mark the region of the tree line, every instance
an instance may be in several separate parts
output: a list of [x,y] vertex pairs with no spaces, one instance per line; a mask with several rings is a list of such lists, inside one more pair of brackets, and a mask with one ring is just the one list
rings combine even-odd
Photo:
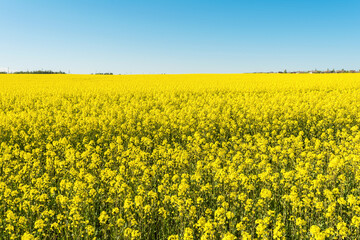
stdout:
[[13,72],[13,74],[66,74],[65,72],[59,71],[55,72],[57,71],[47,70],[38,70],[34,71],[21,71]]

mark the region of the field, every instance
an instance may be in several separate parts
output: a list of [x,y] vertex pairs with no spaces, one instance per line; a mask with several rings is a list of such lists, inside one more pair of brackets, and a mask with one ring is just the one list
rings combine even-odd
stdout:
[[202,239],[358,239],[360,233],[360,74],[288,74],[138,75],[111,76],[79,75],[7,75],[0,76],[0,239]]

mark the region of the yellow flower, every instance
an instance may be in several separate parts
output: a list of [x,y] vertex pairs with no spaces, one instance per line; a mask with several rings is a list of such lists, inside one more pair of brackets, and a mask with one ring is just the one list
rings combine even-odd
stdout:
[[341,197],[336,201],[341,205],[346,205],[347,202],[346,201],[343,197]]
[[143,202],[143,197],[141,196],[135,196],[135,203],[136,207],[138,207],[142,206]]
[[185,228],[184,233],[184,240],[192,240],[194,239],[193,234],[193,230],[190,228]]
[[242,239],[245,240],[251,240],[252,238],[251,234],[247,233],[249,232],[244,231],[243,233],[242,231]]
[[35,240],[35,237],[31,234],[27,232],[26,232],[22,235],[21,240]]
[[326,238],[326,233],[321,231],[320,227],[319,227],[316,225],[312,225],[310,228],[310,232],[312,236],[312,239],[319,240],[325,240]]
[[226,213],[226,217],[230,220],[235,217],[235,214],[233,212],[229,211],[227,212]]
[[90,225],[89,224],[86,228],[86,230],[89,236],[92,236],[93,235],[95,231],[95,227],[94,227]]
[[236,239],[235,235],[232,234],[228,232],[223,236],[222,240],[236,240],[237,238]]
[[348,194],[348,200],[347,201],[350,206],[352,206],[356,204],[357,204],[358,200],[357,202],[357,197],[353,196],[355,195],[350,194],[349,196]]
[[356,216],[353,216],[351,223],[351,225],[355,226],[357,229],[360,225],[360,217]]
[[99,217],[98,218],[101,224],[105,224],[109,218],[109,217],[106,212],[107,211],[102,211]]
[[172,235],[168,237],[168,240],[179,240],[179,236],[177,235]]
[[306,221],[304,220],[300,217],[296,219],[296,225],[298,226],[302,226],[306,225]]
[[345,222],[340,222],[336,225],[339,235],[343,237],[347,237],[348,233],[349,233],[349,229],[347,227]]
[[272,196],[272,192],[270,190],[266,189],[262,189],[260,194],[261,198],[268,199],[270,199]]
[[34,228],[38,230],[40,232],[42,232],[44,228],[46,225],[44,221],[45,220],[40,219],[36,221],[35,220]]

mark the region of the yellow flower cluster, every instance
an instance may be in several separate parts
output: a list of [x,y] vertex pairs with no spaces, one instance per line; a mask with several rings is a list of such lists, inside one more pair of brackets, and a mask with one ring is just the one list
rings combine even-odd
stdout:
[[360,235],[360,74],[263,74],[108,76],[74,75],[9,75],[0,76],[0,239],[182,239],[187,240],[234,239],[357,239]]

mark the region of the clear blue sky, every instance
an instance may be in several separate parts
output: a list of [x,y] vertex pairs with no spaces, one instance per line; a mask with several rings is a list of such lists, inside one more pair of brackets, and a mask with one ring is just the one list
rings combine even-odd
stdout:
[[78,73],[112,72],[116,74],[155,73],[234,73],[264,71],[324,69],[360,69],[360,0],[354,0],[310,0],[258,0],[236,1],[220,0],[216,1],[184,0],[122,0],[116,1],[104,0],[100,1],[84,0],[0,0],[0,70],[8,67],[12,70],[24,70],[47,69]]

